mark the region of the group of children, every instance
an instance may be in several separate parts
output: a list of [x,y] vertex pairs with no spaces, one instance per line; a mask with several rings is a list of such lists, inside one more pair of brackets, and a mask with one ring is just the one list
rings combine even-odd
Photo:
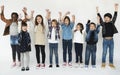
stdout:
[[[111,68],[115,68],[113,61],[114,47],[114,42],[113,37],[115,33],[119,33],[118,32],[114,24],[116,20],[118,8],[118,4],[115,4],[115,12],[112,20],[112,16],[110,13],[106,13],[104,16],[104,22],[102,19],[99,12],[98,7],[96,8],[98,17],[97,18],[97,24],[94,23],[89,20],[88,21],[86,25],[86,37],[85,35],[84,26],[82,23],[78,23],[76,26],[74,31],[72,31],[74,27],[75,21],[75,15],[72,15],[72,21],[69,17],[70,12],[64,13],[66,14],[62,16],[62,14],[63,13],[59,12],[59,18],[58,20],[54,19],[51,19],[51,13],[49,9],[46,10],[46,16],[48,27],[47,25],[48,31],[47,35],[49,46],[49,63],[50,63],[49,67],[51,68],[53,67],[53,63],[52,58],[53,60],[53,54],[55,55],[55,59],[56,67],[59,67],[59,65],[58,48],[59,40],[62,39],[63,55],[63,66],[67,66],[67,65],[71,67],[72,65],[72,43],[74,43],[75,48],[76,62],[74,62],[78,65],[79,63],[83,64],[83,59],[82,55],[83,51],[83,44],[86,40],[85,62],[85,67],[88,68],[90,58],[91,56],[92,67],[95,68],[96,66],[96,55],[98,38],[98,34],[100,30],[100,26],[102,26],[103,44],[102,64],[102,68],[106,66],[106,60],[107,50],[109,47],[109,65]],[[12,51],[13,62],[13,66],[16,66],[16,52],[17,52],[19,64],[17,65],[22,66],[21,70],[24,71],[26,70],[27,72],[29,69],[29,64],[30,58],[29,53],[31,50],[31,41],[30,36],[27,30],[27,21],[30,21],[34,19],[33,17],[34,11],[31,11],[31,16],[28,16],[26,7],[25,9],[24,7],[23,10],[25,17],[24,19],[20,19],[18,14],[15,12],[14,11],[11,15],[11,19],[6,19],[4,16],[4,6],[1,6],[1,12],[0,17],[1,15],[1,20],[5,22],[6,24],[5,28],[4,35],[10,35],[10,40]],[[35,17],[34,26],[35,43],[36,57],[37,63],[36,67],[38,68],[41,67],[45,67],[45,61],[46,57],[45,48],[46,45],[45,44],[46,38],[45,40],[46,25],[44,24],[44,20],[42,16],[43,15],[38,15]],[[18,29],[18,21],[22,22],[21,23],[21,31],[19,34]],[[24,64],[24,62],[24,56],[26,56],[26,68]],[[40,63],[40,53],[41,51],[42,59],[42,63]],[[60,37],[60,28],[62,28],[62,37]],[[67,58],[67,53],[68,55],[68,61]],[[73,35],[74,33],[74,37]]]

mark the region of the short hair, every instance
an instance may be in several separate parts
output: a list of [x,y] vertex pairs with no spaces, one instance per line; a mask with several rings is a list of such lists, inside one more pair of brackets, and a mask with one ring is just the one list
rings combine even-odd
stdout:
[[111,13],[107,13],[104,15],[104,19],[105,17],[109,17],[111,20],[112,16]]
[[96,24],[93,22],[92,21],[89,25],[93,24],[96,28]]
[[21,28],[23,26],[27,26],[27,23],[23,21],[21,23]]
[[57,26],[58,24],[58,23],[56,19],[54,19],[50,22],[55,22],[56,24]]
[[14,14],[18,19],[18,13],[14,12],[11,14],[11,18]]

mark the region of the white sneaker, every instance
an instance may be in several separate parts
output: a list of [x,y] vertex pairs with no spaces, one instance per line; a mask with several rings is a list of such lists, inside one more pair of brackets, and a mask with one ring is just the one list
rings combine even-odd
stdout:
[[65,61],[62,66],[65,66],[63,67],[67,66],[67,64]]
[[81,62],[80,67],[83,68],[84,66],[83,62],[82,64]]
[[69,67],[72,67],[72,63],[70,61],[68,64]]
[[78,68],[79,67],[79,63],[75,63],[75,67]]

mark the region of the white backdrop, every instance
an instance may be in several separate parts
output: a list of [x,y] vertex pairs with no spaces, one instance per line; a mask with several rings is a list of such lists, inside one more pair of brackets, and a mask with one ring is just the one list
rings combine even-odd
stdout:
[[[96,6],[99,6],[100,13],[101,13],[103,17],[104,13],[109,12],[113,14],[114,12],[114,3],[119,3],[120,6],[120,0],[0,0],[0,6],[3,5],[5,6],[5,16],[6,18],[10,18],[11,13],[14,11],[19,12],[17,13],[22,13],[22,9],[23,7],[27,7],[28,9],[28,13],[29,15],[31,10],[35,10],[34,18],[37,14],[41,14],[45,19],[45,9],[50,9],[52,13],[52,18],[54,18],[58,19],[58,12],[61,11],[64,13],[67,11],[69,11],[72,13],[70,14],[75,14],[76,18],[76,25],[78,22],[82,22],[85,25],[88,19],[90,19],[94,22],[96,22]],[[120,50],[120,35],[119,33],[115,35],[114,40],[115,41],[114,56],[115,65],[117,66],[117,69],[115,70],[108,69],[104,71],[103,70],[99,71],[101,63],[102,51],[102,36],[100,32],[99,36],[99,39],[97,53],[97,64],[99,68],[94,71],[90,69],[90,70],[85,71],[84,69],[81,69],[81,72],[79,73],[80,70],[78,69],[66,69],[68,70],[61,68],[60,70],[58,69],[52,69],[56,71],[55,73],[50,72],[53,70],[45,69],[47,70],[43,70],[47,72],[40,71],[42,72],[42,73],[47,75],[51,73],[52,74],[57,74],[59,71],[61,75],[62,74],[71,74],[71,75],[75,74],[75,73],[79,75],[81,73],[82,74],[93,74],[97,73],[98,74],[102,73],[106,75],[107,74],[111,75],[114,74],[118,75],[119,71],[117,70],[120,69],[120,65],[119,67],[120,62],[120,58],[119,56],[120,52],[119,48]],[[10,45],[9,36],[4,36],[2,35],[4,30],[5,24],[5,23],[0,20],[0,52],[1,50],[0,55],[0,75],[6,75],[11,73],[11,74],[15,75],[19,72],[20,74],[19,70],[11,70],[10,66],[12,61],[11,54],[11,49]],[[30,63],[34,71],[30,71],[30,74],[37,74],[39,71],[35,71],[33,67],[35,67],[36,63],[35,53],[34,46],[32,48],[31,57],[31,61]],[[47,41],[46,43],[46,66],[50,65],[49,64],[49,51]],[[61,42],[60,40],[59,49],[59,54],[60,64],[62,64],[62,51]],[[119,12],[118,11],[118,16],[115,24],[119,32],[120,32],[120,28],[119,24],[120,20]],[[32,37],[32,42],[34,42],[33,32],[32,28],[34,27],[30,24],[29,24],[31,28],[30,29],[30,33]],[[73,63],[75,62],[74,47],[73,49]],[[84,54],[85,50],[84,48],[83,56],[84,58]],[[108,59],[108,54],[107,56],[107,61]],[[120,12],[120,7],[119,10]],[[85,44],[84,47],[85,49]],[[93,72],[88,72],[91,71]],[[62,69],[64,70],[61,70]]]

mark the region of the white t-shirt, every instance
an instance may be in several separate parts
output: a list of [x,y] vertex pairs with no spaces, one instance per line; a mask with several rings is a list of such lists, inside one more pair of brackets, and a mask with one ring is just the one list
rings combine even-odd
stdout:
[[84,43],[85,42],[84,31],[82,33],[79,31],[75,31],[77,32],[74,32],[73,42],[76,43]]
[[12,22],[12,24],[10,26],[10,35],[18,35],[18,26],[16,22]]
[[52,28],[51,37],[51,39],[48,39],[48,42],[51,43],[58,43],[58,38],[56,41],[55,36],[55,32],[56,32],[55,28]]

